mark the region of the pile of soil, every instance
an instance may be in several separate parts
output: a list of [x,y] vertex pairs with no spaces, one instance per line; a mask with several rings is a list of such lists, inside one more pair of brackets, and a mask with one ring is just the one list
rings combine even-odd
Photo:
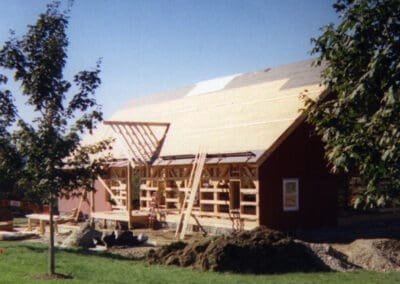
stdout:
[[146,258],[149,263],[153,263],[191,267],[203,270],[220,271],[228,271],[246,273],[279,273],[299,271],[307,272],[312,271],[329,271],[330,269],[308,246],[304,244],[286,236],[280,232],[271,230],[264,227],[260,227],[250,231],[246,231],[226,236],[222,236],[196,241],[189,244],[182,242],[176,242],[164,246],[157,250],[151,250]]
[[347,245],[337,246],[337,249],[347,255],[350,262],[358,266],[368,270],[388,272],[391,271],[400,271],[400,240],[396,239],[358,239]]

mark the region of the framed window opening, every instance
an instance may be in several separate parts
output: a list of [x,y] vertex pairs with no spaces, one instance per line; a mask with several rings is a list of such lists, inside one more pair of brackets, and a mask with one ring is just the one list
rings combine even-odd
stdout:
[[299,179],[297,178],[287,178],[283,179],[283,210],[286,211],[298,211],[299,209]]

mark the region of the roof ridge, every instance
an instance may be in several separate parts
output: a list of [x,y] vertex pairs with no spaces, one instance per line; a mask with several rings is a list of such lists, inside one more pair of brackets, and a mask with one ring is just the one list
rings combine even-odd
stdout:
[[[151,104],[155,104],[159,103],[183,98],[187,96],[198,95],[204,95],[224,90],[259,84],[265,82],[277,80],[281,77],[290,77],[290,75],[300,75],[306,70],[310,70],[311,66],[311,62],[316,59],[312,58],[290,63],[264,68],[249,72],[237,73],[204,80],[181,87],[164,91],[154,93],[137,97],[131,100],[120,109],[128,109],[134,107]],[[290,83],[287,87],[294,87]]]

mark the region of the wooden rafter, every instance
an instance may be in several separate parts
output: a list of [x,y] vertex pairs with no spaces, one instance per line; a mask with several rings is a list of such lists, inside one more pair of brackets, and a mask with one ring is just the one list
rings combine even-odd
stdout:
[[143,154],[143,146],[137,138],[136,134],[134,132],[130,132],[128,127],[126,125],[122,125],[120,126],[116,126],[122,129],[120,133],[126,137],[126,141],[128,141],[129,145],[131,148],[133,153],[141,163],[145,163],[148,158],[144,152]]
[[133,126],[129,126],[132,131],[133,134],[138,133],[136,136],[139,142],[142,146],[144,151],[145,151],[149,158],[151,158],[153,154],[153,150],[147,138],[148,138],[145,134],[142,128],[141,130],[137,125],[131,125]]
[[149,159],[150,156],[151,155],[147,153],[144,147],[144,146],[138,137],[138,136],[131,126],[124,125],[120,126],[124,129],[125,133],[131,142],[133,146],[134,150],[135,149],[137,154],[141,157],[141,160],[145,161]]
[[204,170],[204,175],[208,177],[212,177],[211,169],[207,167],[205,167]]
[[117,133],[117,139],[120,143],[120,144],[123,149],[125,153],[126,157],[132,165],[133,166],[135,166],[136,163],[138,163],[135,156],[133,155],[132,150],[129,144],[126,140],[126,139],[123,135],[119,134],[119,132],[116,126],[111,126],[114,132]]
[[129,121],[103,121],[104,125],[117,125],[115,124],[122,125],[130,125],[135,124],[151,126],[165,126],[165,127],[169,126],[169,123],[157,122],[141,122],[137,121],[133,122]]
[[[137,122],[115,121],[105,121],[104,125],[110,125],[125,151],[126,157],[131,161],[132,168],[136,165],[145,165],[157,154],[164,139],[169,127],[169,123],[151,122]],[[164,135],[158,139],[151,127],[164,127]]]
[[243,167],[244,171],[244,175],[245,175],[250,178],[253,179],[255,178],[255,176],[248,167],[244,166]]
[[141,128],[145,134],[149,139],[149,140],[152,145],[152,147],[156,148],[158,145],[158,141],[157,137],[156,137],[151,129],[148,125],[138,125],[137,127]]

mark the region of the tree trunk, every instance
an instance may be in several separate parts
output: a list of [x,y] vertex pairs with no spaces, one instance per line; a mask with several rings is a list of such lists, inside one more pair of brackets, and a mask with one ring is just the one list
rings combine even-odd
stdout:
[[55,274],[55,260],[54,241],[54,228],[53,215],[54,213],[53,208],[54,202],[52,194],[50,197],[49,206],[49,226],[50,238],[49,247],[48,272],[51,276]]

